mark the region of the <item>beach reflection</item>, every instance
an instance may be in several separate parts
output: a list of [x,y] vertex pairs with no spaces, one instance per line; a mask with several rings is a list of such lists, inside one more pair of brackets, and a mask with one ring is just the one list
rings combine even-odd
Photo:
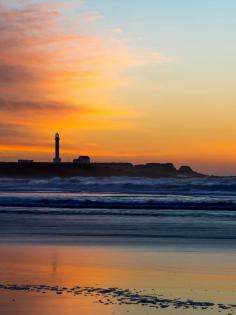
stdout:
[[[78,246],[48,246],[0,245],[1,254],[0,271],[0,284],[28,284],[72,287],[77,286],[86,287],[86,286],[107,288],[112,287],[117,287],[125,289],[140,289],[146,292],[153,292],[153,289],[165,297],[211,301],[219,303],[233,303],[236,291],[236,255],[232,252],[202,252],[162,250],[154,247],[144,248],[140,247]],[[74,314],[74,310],[82,314],[110,314],[114,312],[119,315],[128,312],[136,314],[143,314],[157,311],[153,309],[144,310],[143,306],[134,306],[100,305],[95,297],[80,295],[64,294],[57,296],[52,292],[39,293],[35,292],[14,292],[1,290],[1,295],[6,297],[0,301],[1,314],[14,314],[15,309],[22,310],[22,314]],[[159,310],[159,314],[168,314],[171,310]],[[175,314],[181,313],[179,309]],[[32,312],[32,308],[37,309]]]

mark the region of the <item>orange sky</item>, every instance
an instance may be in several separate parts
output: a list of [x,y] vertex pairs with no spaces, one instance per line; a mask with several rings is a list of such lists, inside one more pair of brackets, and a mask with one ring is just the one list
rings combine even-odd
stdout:
[[[168,32],[161,34],[162,21],[156,22],[148,19],[148,7],[143,13],[143,21],[119,19],[119,11],[114,24],[103,9],[109,10],[109,4],[100,7],[101,12],[82,3],[56,1],[25,1],[23,5],[14,0],[10,7],[0,1],[0,137],[0,159],[12,161],[21,158],[32,158],[36,160],[52,160],[54,134],[58,131],[61,136],[62,159],[68,161],[81,154],[89,154],[96,161],[116,160],[130,160],[137,163],[151,161],[164,162],[171,161],[178,165],[189,164],[201,171],[220,174],[236,174],[236,125],[234,119],[236,112],[235,102],[236,98],[233,73],[230,69],[228,62],[224,64],[223,51],[216,51],[213,57],[208,51],[192,53],[196,45],[206,39],[202,29],[198,30],[199,34],[192,43],[188,42],[186,29],[177,35],[187,46],[175,42],[176,38],[168,38]],[[189,21],[193,33],[197,31]],[[176,25],[181,29],[182,25],[179,20]],[[153,36],[155,27],[158,33]],[[152,39],[147,38],[151,32]],[[154,39],[159,45],[153,44]],[[229,50],[228,55],[233,60]],[[165,10],[164,4],[160,9]],[[147,31],[149,23],[151,28]]]

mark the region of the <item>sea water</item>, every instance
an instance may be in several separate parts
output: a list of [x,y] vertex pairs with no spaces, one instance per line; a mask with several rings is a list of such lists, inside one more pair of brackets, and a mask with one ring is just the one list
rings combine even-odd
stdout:
[[165,243],[199,243],[203,245],[207,243],[234,246],[236,237],[236,177],[177,178],[159,179],[119,177],[103,177],[99,178],[91,177],[63,179],[57,178],[45,180],[0,179],[0,240],[31,240],[36,241],[79,242],[83,241],[109,243],[116,242],[137,244],[155,242],[159,244]]

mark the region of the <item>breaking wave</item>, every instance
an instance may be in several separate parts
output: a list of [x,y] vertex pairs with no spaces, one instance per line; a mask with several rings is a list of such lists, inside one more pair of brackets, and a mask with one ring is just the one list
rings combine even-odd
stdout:
[[0,179],[0,191],[27,191],[32,192],[36,191],[73,192],[103,193],[127,193],[168,194],[185,194],[189,195],[202,194],[208,194],[217,195],[219,194],[228,195],[236,192],[236,177],[217,177],[195,178],[159,178],[161,179],[145,178],[119,177],[76,177],[68,179],[56,178],[45,180],[13,179]]
[[26,236],[30,238],[55,237],[57,241],[72,236],[77,242],[82,236],[105,237],[108,243],[114,237],[120,237],[129,238],[141,238],[145,239],[172,238],[195,239],[236,240],[236,177],[212,177],[192,179],[188,178],[166,179],[134,178],[123,177],[95,178],[90,178],[78,178],[62,179],[56,178],[48,180],[16,180],[8,179],[0,180],[0,238],[15,237],[19,239]]

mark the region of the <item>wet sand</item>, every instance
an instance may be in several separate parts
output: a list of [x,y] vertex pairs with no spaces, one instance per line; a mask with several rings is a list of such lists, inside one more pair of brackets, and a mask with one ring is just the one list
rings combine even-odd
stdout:
[[22,314],[26,315],[61,314],[119,314],[197,314],[236,314],[235,300],[236,292],[236,251],[228,249],[204,248],[204,250],[188,247],[154,246],[136,246],[68,245],[39,245],[1,244],[0,249],[1,256],[0,267],[0,315]]

